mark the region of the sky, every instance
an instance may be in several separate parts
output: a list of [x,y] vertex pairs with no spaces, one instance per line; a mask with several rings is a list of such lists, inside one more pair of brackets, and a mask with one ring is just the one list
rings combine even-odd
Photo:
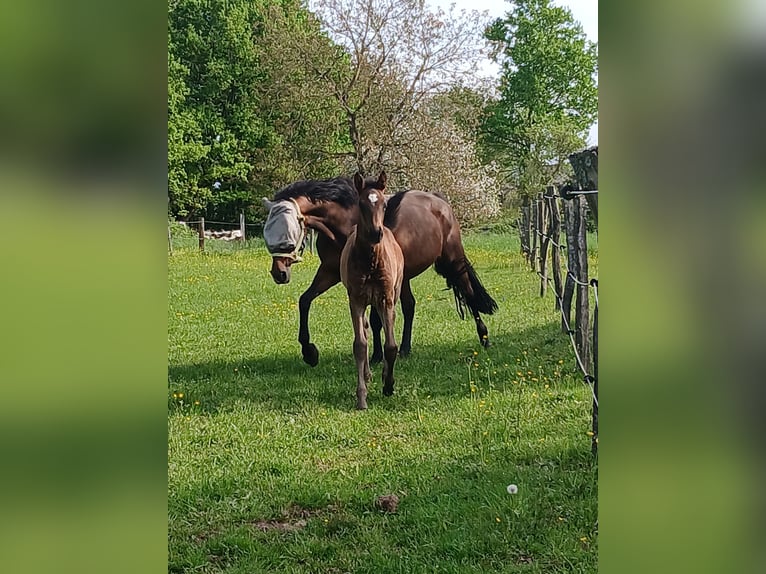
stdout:
[[[581,23],[587,38],[594,42],[598,42],[598,0],[552,0],[555,5],[569,8],[575,19]],[[509,4],[503,0],[427,0],[433,5],[447,10],[452,3],[459,10],[463,9],[470,10],[487,11],[490,17],[502,17],[508,10]],[[590,130],[587,140],[588,145],[598,145],[598,122]]]

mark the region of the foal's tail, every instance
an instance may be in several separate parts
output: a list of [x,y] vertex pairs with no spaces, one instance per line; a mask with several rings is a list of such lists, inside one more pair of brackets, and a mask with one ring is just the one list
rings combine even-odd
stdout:
[[[437,259],[434,266],[437,273],[446,279],[448,289],[452,289],[455,297],[457,312],[463,320],[465,316],[465,306],[484,314],[493,314],[498,308],[497,304],[485,289],[467,257],[458,260],[449,262],[442,259]],[[465,284],[460,278],[466,273],[472,293],[468,292]]]

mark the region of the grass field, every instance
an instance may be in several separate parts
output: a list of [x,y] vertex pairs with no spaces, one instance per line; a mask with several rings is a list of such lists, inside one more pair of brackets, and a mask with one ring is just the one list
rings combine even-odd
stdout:
[[[552,297],[538,298],[539,283],[518,252],[518,241],[509,235],[474,235],[464,237],[465,248],[484,284],[499,304],[500,312],[485,319],[493,346],[481,349],[472,320],[460,321],[443,280],[430,270],[412,282],[417,301],[412,356],[397,362],[395,396],[382,397],[379,366],[374,367],[366,412],[355,412],[355,368],[352,355],[352,328],[344,289],[338,285],[314,302],[311,318],[312,338],[320,350],[320,363],[315,369],[303,364],[297,339],[297,299],[311,281],[318,262],[310,253],[294,269],[290,285],[277,286],[268,275],[270,259],[256,239],[250,247],[200,255],[192,247],[177,249],[169,261],[169,398],[168,441],[169,571],[247,573],[595,572],[597,568],[597,464],[590,453],[590,393],[578,373],[568,338],[561,333]],[[378,496],[397,494],[399,507],[391,513],[375,504]],[[510,483],[518,485],[518,495],[506,492]]]

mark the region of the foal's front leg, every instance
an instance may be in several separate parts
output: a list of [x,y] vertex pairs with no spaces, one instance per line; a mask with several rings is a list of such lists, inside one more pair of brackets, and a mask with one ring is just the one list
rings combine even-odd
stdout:
[[368,351],[365,312],[365,306],[356,305],[352,303],[350,306],[352,321],[354,330],[354,342],[353,349],[357,370],[357,400],[356,409],[363,410],[367,408],[367,388],[366,383],[371,379],[371,374],[367,355]]

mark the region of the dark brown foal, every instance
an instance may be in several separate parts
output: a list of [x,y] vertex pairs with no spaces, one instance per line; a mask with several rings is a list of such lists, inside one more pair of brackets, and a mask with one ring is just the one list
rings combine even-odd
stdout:
[[359,218],[355,229],[351,232],[341,254],[340,265],[341,279],[348,292],[350,309],[354,332],[354,353],[357,369],[357,409],[367,409],[367,384],[372,378],[368,357],[367,322],[365,315],[368,306],[372,305],[382,320],[385,337],[383,375],[383,394],[390,397],[394,389],[394,366],[398,351],[394,333],[395,307],[400,294],[404,270],[404,256],[392,232],[383,225],[385,208],[384,190],[386,177],[382,171],[379,178],[364,181],[358,172],[354,178],[354,184],[359,194]]

